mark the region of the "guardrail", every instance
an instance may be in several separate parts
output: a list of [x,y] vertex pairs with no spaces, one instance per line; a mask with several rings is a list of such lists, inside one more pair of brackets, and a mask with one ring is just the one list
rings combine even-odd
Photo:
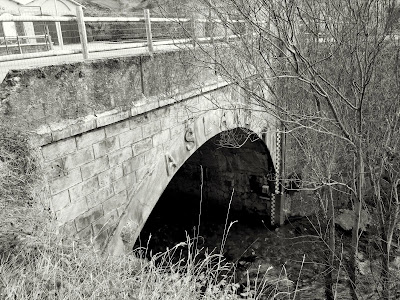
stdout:
[[[194,45],[198,43],[220,40],[228,41],[245,32],[245,22],[241,20],[229,20],[229,24],[236,26],[234,31],[226,26],[221,20],[217,19],[173,18],[151,18],[149,9],[144,10],[143,17],[84,17],[82,7],[78,6],[76,17],[46,16],[0,16],[0,22],[23,22],[24,26],[28,23],[32,24],[30,31],[34,30],[35,36],[46,36],[49,41],[50,50],[62,50],[73,53],[82,53],[84,59],[88,59],[90,52],[123,49],[134,47],[146,47],[150,55],[154,52],[154,44],[179,44],[190,43]],[[28,36],[19,36],[19,40]]]

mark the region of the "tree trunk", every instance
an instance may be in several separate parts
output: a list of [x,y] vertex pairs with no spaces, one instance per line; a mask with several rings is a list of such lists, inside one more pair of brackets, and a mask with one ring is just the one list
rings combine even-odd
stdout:
[[[360,136],[357,154],[357,164],[358,162],[357,171],[358,169],[357,176],[356,196],[354,200],[354,205],[355,217],[354,224],[352,232],[352,241],[350,255],[350,260],[348,270],[350,282],[349,281],[350,289],[350,293],[353,300],[358,300],[356,289],[356,273],[357,261],[359,238],[360,221],[361,213],[363,196],[364,182],[364,168],[362,146],[362,140]],[[361,127],[358,131],[361,132]]]
[[326,300],[334,300],[334,294],[333,285],[334,281],[333,278],[333,274],[335,258],[335,216],[333,199],[332,190],[329,186],[329,192],[327,222],[328,229],[329,235],[329,246],[327,258],[327,262],[325,272],[325,292]]
[[390,250],[385,230],[382,230],[381,237],[382,254],[381,259],[381,265],[382,269],[381,270],[382,292],[382,299],[385,300],[390,300],[391,297],[390,292],[390,279],[389,260],[390,262],[389,252]]

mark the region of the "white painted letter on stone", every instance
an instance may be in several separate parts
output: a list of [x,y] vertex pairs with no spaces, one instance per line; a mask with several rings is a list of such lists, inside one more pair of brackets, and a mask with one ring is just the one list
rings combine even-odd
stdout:
[[195,137],[193,129],[190,127],[186,130],[185,134],[186,148],[188,151],[192,150],[195,146]]

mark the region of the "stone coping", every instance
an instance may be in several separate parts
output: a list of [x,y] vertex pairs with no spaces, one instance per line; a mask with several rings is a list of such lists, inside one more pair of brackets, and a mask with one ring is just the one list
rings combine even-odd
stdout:
[[117,108],[99,114],[91,115],[82,118],[74,119],[67,119],[62,122],[46,124],[42,125],[34,131],[31,140],[34,146],[39,147],[89,131],[122,121],[129,118],[163,107],[199,96],[231,85],[231,83],[225,80],[219,80],[216,82],[207,84],[197,89],[195,89],[185,93],[163,99],[159,99],[158,97],[144,97],[137,101],[129,108]]

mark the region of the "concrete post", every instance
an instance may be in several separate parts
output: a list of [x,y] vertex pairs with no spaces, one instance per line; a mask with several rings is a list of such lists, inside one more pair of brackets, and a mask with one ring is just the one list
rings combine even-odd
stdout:
[[150,17],[150,13],[149,9],[144,9],[144,14],[146,30],[147,42],[148,50],[150,54],[151,55],[152,55],[154,51],[152,37],[151,24]]
[[83,57],[85,60],[88,59],[89,54],[88,47],[87,36],[85,24],[84,19],[83,10],[81,6],[77,6],[76,10],[77,20],[79,31]]
[[224,25],[223,23],[224,29],[224,40],[227,44],[229,41],[228,28],[229,20],[229,18]]
[[46,41],[48,41],[49,45],[49,50],[54,50],[53,45],[53,44],[50,33],[49,32],[48,26],[46,24],[46,31],[45,35],[46,37]]
[[55,22],[56,27],[57,37],[59,44],[59,45],[62,50],[64,45],[63,42],[63,38],[62,33],[61,26],[60,22]]
[[[57,37],[59,44],[60,48],[63,49],[64,43],[63,45],[63,40],[61,26],[60,22],[55,22],[56,27]],[[58,16],[57,0],[54,0],[55,15]]]
[[193,14],[192,16],[192,41],[193,47],[195,47],[197,43],[197,22]]

